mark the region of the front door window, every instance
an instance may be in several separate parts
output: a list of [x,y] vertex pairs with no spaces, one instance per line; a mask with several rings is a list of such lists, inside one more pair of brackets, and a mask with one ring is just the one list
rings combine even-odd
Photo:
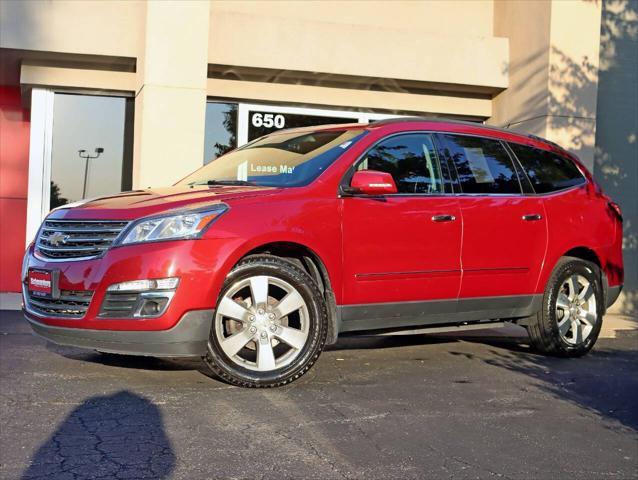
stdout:
[[357,170],[375,170],[391,174],[397,187],[398,193],[409,194],[438,194],[443,193],[443,183],[438,155],[434,145],[432,135],[428,134],[405,134],[391,137],[379,143],[367,153],[357,167]]

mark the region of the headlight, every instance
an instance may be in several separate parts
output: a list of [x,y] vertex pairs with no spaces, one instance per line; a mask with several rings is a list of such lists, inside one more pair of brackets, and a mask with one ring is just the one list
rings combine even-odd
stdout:
[[133,224],[119,243],[120,244],[127,244],[163,240],[185,239],[198,238],[206,229],[206,228],[228,209],[228,205],[220,204],[213,207],[200,210],[187,211],[175,214],[155,217],[140,220]]

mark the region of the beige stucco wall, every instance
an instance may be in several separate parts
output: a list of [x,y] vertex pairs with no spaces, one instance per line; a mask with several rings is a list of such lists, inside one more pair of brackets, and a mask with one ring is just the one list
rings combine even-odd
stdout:
[[[598,82],[598,64],[599,60],[601,3],[582,0],[554,0],[550,1],[521,0],[514,2],[496,2],[494,10],[495,35],[502,35],[510,38],[510,87],[494,98],[494,114],[489,123],[506,126],[528,133],[533,133],[547,138],[563,146],[579,156],[588,168],[593,168],[596,120],[596,97]],[[573,34],[577,25],[578,35]]]
[[113,56],[136,57],[143,47],[144,2],[137,0],[85,0],[81,1],[69,0],[1,0],[0,5],[0,47],[18,49]]
[[200,0],[150,2],[146,5],[145,38],[144,48],[138,58],[137,84],[135,102],[133,188],[169,185],[201,166],[204,144],[206,89],[209,19],[209,4]]
[[105,70],[96,70],[45,66],[23,63],[21,67],[20,82],[26,87],[42,87],[57,86],[75,90],[90,89],[96,91],[108,91],[135,94],[137,87],[137,74],[132,72],[116,72]]
[[[214,63],[344,74],[485,86],[498,89],[507,87],[507,40],[493,36],[493,0],[466,0],[453,2],[377,1],[363,3],[358,1],[211,1],[208,8],[211,26],[208,37],[209,62]],[[55,0],[3,0],[0,4],[0,47],[16,49],[139,58],[155,44],[164,45],[161,38],[171,38],[175,44],[183,44],[181,37],[190,33],[187,27],[163,31],[157,42],[146,42],[147,5],[154,4],[136,0]],[[208,4],[207,0],[195,0],[201,4]],[[183,71],[184,78],[191,72]],[[183,4],[182,9],[193,8]]]
[[[471,11],[477,11],[478,18],[458,14],[458,10],[443,2],[404,2],[395,6],[396,14],[389,14],[389,4],[377,10],[359,2],[343,2],[343,8],[348,11],[358,6],[368,22],[348,23],[340,16],[338,5],[330,2],[307,2],[308,11],[297,2],[255,2],[252,11],[247,8],[241,9],[225,2],[213,2],[211,12],[209,63],[336,74],[364,76],[374,78],[390,78],[486,87],[496,89],[508,87],[507,73],[508,41],[475,26],[483,18],[491,26],[492,2],[467,2]],[[325,15],[309,18],[320,6]],[[425,13],[427,5],[433,5],[432,12]],[[412,19],[405,24],[400,20],[404,17]],[[442,24],[453,28],[441,29]],[[421,22],[415,22],[414,18],[422,18]]]
[[328,87],[320,86],[271,83],[217,79],[208,79],[208,96],[249,99],[266,103],[294,103],[322,107],[338,107],[344,109],[366,111],[377,109],[393,112],[426,112],[439,115],[455,115],[479,118],[488,118],[492,111],[492,101],[488,98],[477,98],[440,94],[418,94]]
[[[231,13],[243,15],[278,18],[288,23],[325,22],[344,26],[385,27],[417,32],[426,32],[448,36],[453,33],[462,36],[489,37],[493,35],[492,0],[419,1],[407,0],[370,0],[363,2],[359,0],[309,0],[301,2],[297,0],[261,1],[233,0],[216,0],[211,3],[211,18],[224,14]],[[254,32],[245,31],[246,36],[254,36]],[[383,43],[384,38],[378,38],[376,43]]]
[[[601,2],[581,1],[566,2],[561,0],[552,0],[551,33],[549,85],[550,91],[547,137],[576,154],[591,171],[593,169],[596,125],[596,110],[600,41]],[[574,34],[575,25],[579,34]]]
[[493,99],[493,115],[489,123],[502,126],[510,125],[516,130],[543,136],[546,132],[546,118],[549,101],[549,86],[548,82],[551,6],[550,2],[541,2],[534,0],[522,0],[513,2],[497,1],[494,7],[494,35],[509,38],[510,56],[508,60],[509,87]]

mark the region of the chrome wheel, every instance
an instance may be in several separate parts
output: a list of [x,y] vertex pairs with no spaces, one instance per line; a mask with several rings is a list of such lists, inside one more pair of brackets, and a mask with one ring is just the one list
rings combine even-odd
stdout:
[[597,310],[596,297],[592,283],[582,275],[575,274],[568,277],[561,286],[556,301],[556,316],[560,336],[567,343],[571,345],[578,345],[584,342],[590,335],[599,320]]
[[271,371],[288,365],[300,354],[308,339],[309,333],[309,314],[307,305],[300,293],[291,285],[282,279],[270,276],[262,275],[247,278],[233,284],[221,299],[217,308],[215,319],[215,331],[216,339],[225,355],[236,364],[248,369],[263,372]]

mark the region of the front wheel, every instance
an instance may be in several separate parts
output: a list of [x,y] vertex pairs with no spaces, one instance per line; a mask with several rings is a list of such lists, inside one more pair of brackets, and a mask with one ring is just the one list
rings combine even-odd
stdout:
[[552,274],[545,291],[542,310],[529,320],[527,327],[532,344],[538,350],[547,354],[572,357],[584,355],[593,347],[601,330],[603,313],[603,295],[599,269],[595,264],[575,258],[565,257],[559,263]]
[[295,380],[308,371],[317,359],[325,343],[327,330],[327,315],[324,300],[315,282],[302,270],[292,263],[278,257],[267,255],[255,255],[242,260],[230,273],[220,294],[208,343],[208,351],[204,359],[211,370],[227,382],[243,387],[269,387],[280,386]]

